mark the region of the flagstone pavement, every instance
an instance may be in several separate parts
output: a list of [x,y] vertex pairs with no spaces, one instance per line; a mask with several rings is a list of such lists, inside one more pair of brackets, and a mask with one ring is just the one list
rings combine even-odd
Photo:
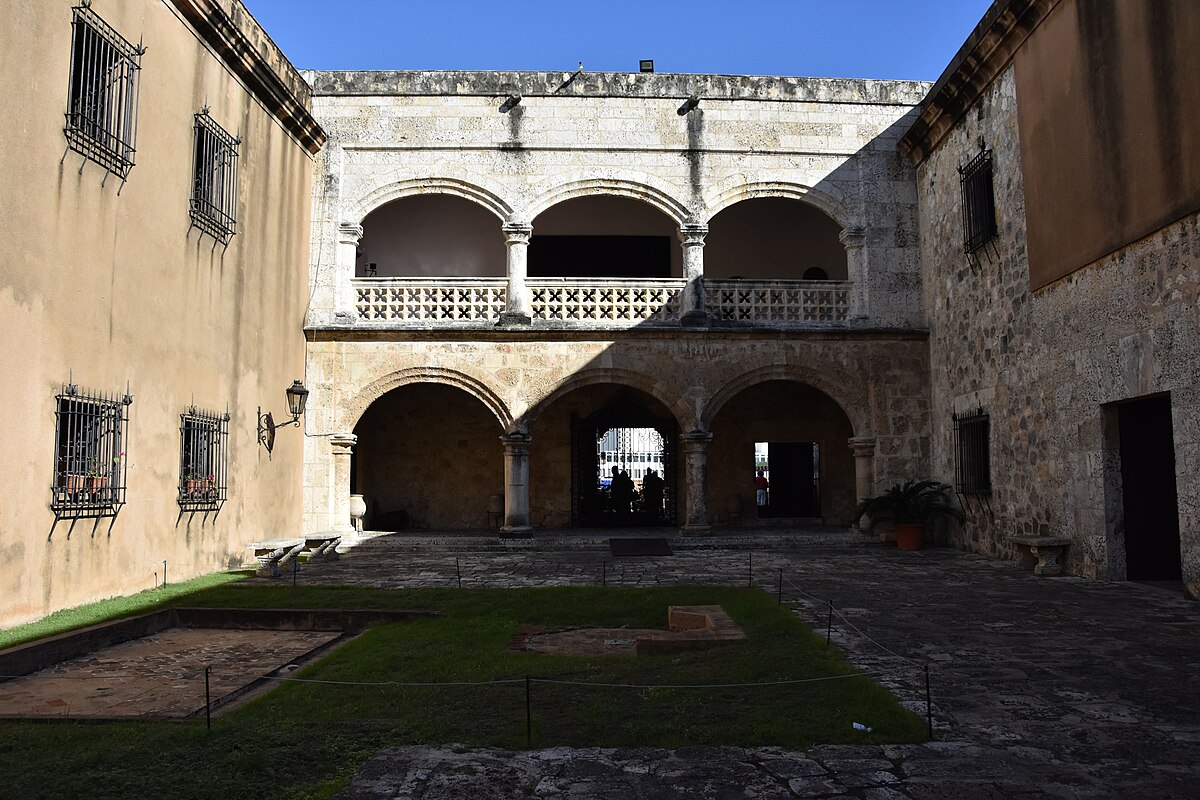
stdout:
[[[296,578],[299,582],[385,586],[649,585],[687,583],[754,584],[778,593],[799,618],[824,633],[831,603],[836,610],[832,638],[858,667],[877,674],[912,709],[925,713],[924,666],[929,665],[935,739],[922,745],[825,746],[798,753],[774,748],[588,749],[554,748],[520,751],[455,747],[403,747],[386,750],[362,767],[340,798],[344,800],[489,798],[765,798],[852,797],[874,800],[952,798],[1200,798],[1200,606],[1177,592],[1131,583],[1036,577],[1013,564],[941,547],[902,553],[854,532],[778,531],[684,539],[669,533],[675,555],[613,559],[602,535],[541,534],[528,540],[425,534],[379,536],[357,544],[337,562],[304,566]],[[625,531],[613,535],[664,535],[655,531]]]

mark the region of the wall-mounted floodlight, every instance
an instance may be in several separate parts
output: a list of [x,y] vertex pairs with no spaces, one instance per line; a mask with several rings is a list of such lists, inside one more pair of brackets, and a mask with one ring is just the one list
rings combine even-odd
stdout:
[[258,407],[258,440],[270,453],[272,452],[277,428],[291,426],[299,426],[299,418],[303,415],[309,392],[299,380],[295,380],[292,385],[285,392],[291,419],[285,422],[276,424],[270,412],[264,413]]
[[654,61],[651,59],[644,59],[639,61],[639,68],[641,73],[654,73]]
[[500,113],[507,113],[517,106],[522,100],[522,96],[518,94],[514,94],[507,97],[507,98],[499,108]]
[[701,98],[697,95],[692,95],[686,99],[682,105],[677,110],[677,115],[684,116],[693,110],[698,107]]

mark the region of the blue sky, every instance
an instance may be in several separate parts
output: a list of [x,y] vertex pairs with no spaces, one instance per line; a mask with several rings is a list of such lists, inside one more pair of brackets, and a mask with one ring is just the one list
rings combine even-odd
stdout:
[[303,69],[524,69],[573,71],[581,60],[586,71],[637,71],[639,58],[654,58],[657,72],[682,72],[935,80],[990,5],[990,0],[740,0],[593,0],[586,2],[555,0],[244,0],[246,5],[295,65]]

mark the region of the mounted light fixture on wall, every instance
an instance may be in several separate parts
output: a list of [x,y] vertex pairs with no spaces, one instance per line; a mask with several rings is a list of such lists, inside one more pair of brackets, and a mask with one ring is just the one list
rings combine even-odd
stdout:
[[522,100],[522,96],[518,94],[513,94],[508,97],[499,108],[500,113],[507,113],[517,106]]
[[299,426],[299,419],[304,413],[307,397],[309,392],[298,379],[285,392],[287,398],[288,410],[291,415],[291,419],[285,422],[276,424],[270,412],[263,413],[261,407],[258,408],[258,440],[270,454],[273,450],[276,429],[280,427]]
[[692,95],[686,99],[682,105],[677,110],[677,115],[684,116],[699,106],[701,98],[697,95]]

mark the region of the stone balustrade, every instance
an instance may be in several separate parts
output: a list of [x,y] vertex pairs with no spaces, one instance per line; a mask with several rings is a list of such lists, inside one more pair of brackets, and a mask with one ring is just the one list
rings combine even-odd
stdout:
[[[506,308],[507,281],[503,278],[355,278],[353,284],[358,322],[391,327],[487,326],[497,321]],[[684,279],[618,279],[532,278],[527,281],[533,320],[580,327],[621,328],[647,324],[679,324],[685,285]],[[704,281],[705,307],[715,322],[770,327],[799,327],[847,322],[850,310],[851,282],[842,281],[812,281],[715,279]]]

